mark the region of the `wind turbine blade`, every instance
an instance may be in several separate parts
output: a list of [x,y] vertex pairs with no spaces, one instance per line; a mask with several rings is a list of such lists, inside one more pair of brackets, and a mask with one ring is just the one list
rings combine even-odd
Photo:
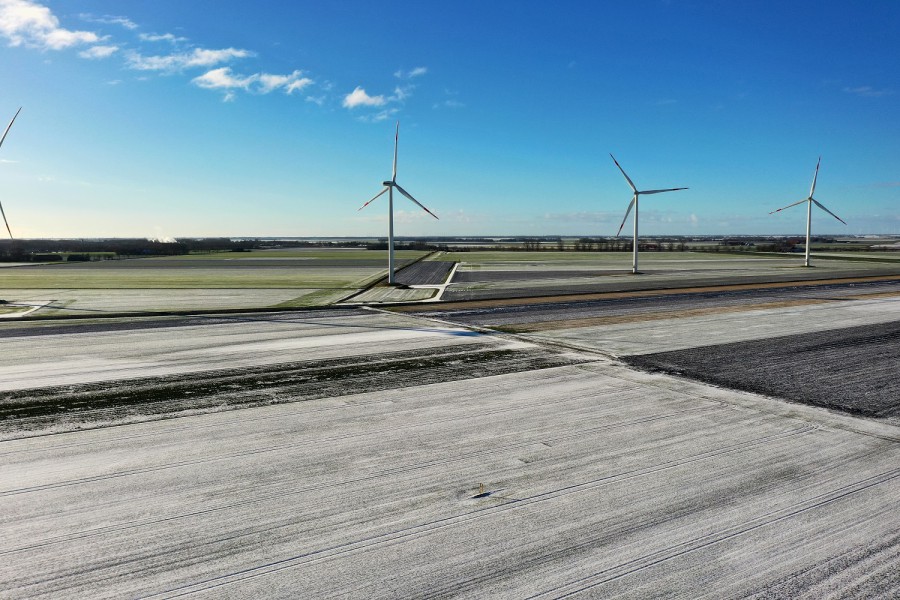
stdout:
[[1,146],[7,135],[16,118],[22,109],[21,106],[17,111],[14,116],[9,123],[4,132],[2,137],[0,137],[0,146]]
[[622,222],[617,232],[616,237],[620,234],[623,227],[635,203],[637,197],[635,194],[629,204]]
[[768,214],[773,214],[777,212],[779,212],[786,209],[808,201],[810,199],[804,199],[781,208],[774,210],[776,211],[772,211]]
[[811,199],[814,195],[814,192],[816,185],[818,171],[821,160],[821,155],[817,161],[817,165],[815,170],[814,177],[811,188],[809,196]]
[[653,194],[667,192],[690,189],[686,187],[676,188],[656,190],[645,191],[641,191],[640,194],[644,195],[645,194]]
[[2,203],[0,203],[0,214],[2,214],[4,222],[9,233],[10,239],[14,239],[10,229],[9,225],[2,207]]
[[823,205],[819,202],[814,199],[811,201],[814,203],[820,208],[841,222],[846,225],[847,223],[840,218],[829,210]]
[[414,198],[400,186],[398,184],[394,184],[398,191],[420,207],[437,220],[439,218],[427,208],[419,202]]
[[610,153],[611,158],[613,159],[616,165],[622,173],[629,185],[636,194],[638,190],[632,181],[625,172],[623,168],[619,164],[612,154]]
[[398,143],[399,133],[399,120],[396,125],[395,138],[395,144],[393,164],[392,175],[392,181],[396,181],[397,169]]
[[371,199],[359,208],[358,212],[367,206],[376,199],[388,191],[389,187],[385,185],[384,189],[377,194]]

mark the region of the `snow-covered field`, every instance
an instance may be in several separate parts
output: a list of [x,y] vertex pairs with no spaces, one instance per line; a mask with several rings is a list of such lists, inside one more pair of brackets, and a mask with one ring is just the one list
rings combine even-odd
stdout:
[[[602,355],[539,347],[502,334],[480,334],[422,317],[357,310],[330,310],[291,314],[41,324],[0,323],[0,386],[10,398],[28,388],[108,382],[112,388],[131,379],[224,370],[338,359],[366,364],[401,350],[422,361],[395,371],[388,364],[377,388],[351,376],[340,393],[279,404],[197,414],[175,413],[153,421],[13,439],[0,442],[0,596],[17,597],[384,597],[746,597],[897,597],[900,589],[900,429],[892,425],[658,374],[643,373]],[[460,357],[443,352],[454,347],[487,357],[523,353],[554,355],[562,364],[495,373],[467,366],[456,380],[429,379],[431,355],[451,370]],[[834,318],[838,313],[804,313],[816,304],[758,317],[775,325]],[[861,306],[847,318],[854,323],[890,310],[890,305]],[[647,335],[682,339],[677,329]],[[627,336],[642,336],[638,322]],[[65,401],[65,387],[51,391]]]

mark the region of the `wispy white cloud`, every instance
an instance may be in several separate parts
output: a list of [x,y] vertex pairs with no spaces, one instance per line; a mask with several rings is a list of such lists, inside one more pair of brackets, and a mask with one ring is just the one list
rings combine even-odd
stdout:
[[123,16],[106,15],[100,16],[96,16],[89,14],[82,13],[78,17],[85,21],[95,23],[119,25],[127,29],[132,30],[137,29],[138,25],[128,18]]
[[135,52],[129,54],[127,64],[132,69],[150,71],[177,72],[187,68],[208,67],[227,62],[234,59],[250,57],[256,55],[252,52],[244,49],[228,48],[215,50],[199,48],[195,48],[189,52],[174,53],[167,55],[145,56]]
[[291,74],[285,75],[280,75],[265,73],[259,74],[259,79],[260,87],[259,92],[265,94],[275,90],[281,88],[289,95],[296,91],[300,91],[314,82],[313,80],[302,76],[301,70],[295,70]]
[[298,70],[286,75],[263,73],[257,73],[249,75],[239,75],[234,73],[230,67],[219,67],[192,79],[192,83],[204,89],[222,90],[226,92],[224,100],[228,102],[235,100],[235,90],[242,90],[257,94],[268,94],[279,89],[289,95],[296,91],[299,91],[314,83],[311,79],[302,76],[302,72]]
[[152,42],[159,42],[163,41],[171,43],[177,43],[187,41],[187,38],[175,36],[176,35],[170,33],[160,34],[152,34],[140,33],[138,36],[141,41]]
[[248,89],[250,85],[259,79],[259,75],[254,75],[243,77],[233,75],[230,67],[223,67],[212,70],[192,79],[192,82],[199,87],[207,89],[220,89],[231,90],[236,88],[241,89]]
[[401,101],[401,102],[408,98],[414,88],[413,86],[396,86],[391,98],[392,100]]
[[434,109],[446,108],[453,109],[464,108],[465,104],[457,100],[453,99],[448,99],[441,102],[435,103],[433,106]]
[[391,118],[399,112],[399,108],[394,107],[383,110],[373,115],[371,115],[363,119],[370,122],[380,122]]
[[58,19],[47,7],[30,0],[0,0],[0,36],[7,39],[10,46],[25,46],[38,48],[44,50],[62,50],[76,45],[96,43],[102,39],[96,33],[88,31],[74,31],[61,27]]
[[86,50],[79,52],[79,56],[88,59],[99,59],[108,58],[119,50],[119,47],[114,45],[97,45],[99,46],[94,46]]
[[858,87],[843,87],[843,92],[864,97],[881,97],[891,95],[895,92],[884,89],[880,90],[873,88],[870,86],[860,86]]
[[426,67],[417,67],[408,71],[398,70],[394,73],[394,77],[401,79],[410,79],[421,76],[427,74],[428,70]]
[[342,105],[348,109],[352,109],[361,106],[381,106],[385,105],[387,101],[383,95],[372,96],[368,95],[362,87],[357,86],[354,91],[346,95],[343,100]]

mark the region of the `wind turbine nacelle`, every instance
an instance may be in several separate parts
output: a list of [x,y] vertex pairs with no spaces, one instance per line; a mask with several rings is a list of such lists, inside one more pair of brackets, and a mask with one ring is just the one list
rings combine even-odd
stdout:
[[389,187],[393,186],[395,182],[391,181],[384,181],[383,184],[384,186]]

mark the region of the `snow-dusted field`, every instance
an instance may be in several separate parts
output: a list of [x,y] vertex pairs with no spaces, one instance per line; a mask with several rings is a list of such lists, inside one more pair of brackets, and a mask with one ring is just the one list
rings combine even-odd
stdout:
[[531,338],[566,342],[603,351],[615,355],[643,354],[749,340],[756,340],[864,325],[891,322],[900,319],[900,293],[896,295],[879,298],[838,298],[833,300],[791,299],[784,303],[797,302],[796,306],[761,307],[747,306],[740,310],[711,311],[707,314],[674,314],[667,318],[641,319],[637,317],[628,322],[560,328],[528,334]]
[[407,597],[446,596],[555,597],[574,592],[597,597],[615,595],[739,596],[764,592],[852,595],[894,594],[900,585],[896,564],[900,547],[900,448],[895,429],[807,409],[787,411],[776,402],[641,374],[606,362],[223,413],[2,443],[0,514],[3,594],[15,597],[171,597],[183,594],[211,597]]
[[[394,386],[369,388],[368,380],[350,381],[339,394],[296,402],[199,414],[174,413],[168,419],[0,441],[0,596],[9,597],[428,597],[745,597],[897,597],[900,589],[900,428],[883,423],[641,371],[588,352],[576,356],[413,316],[334,310],[281,315],[107,321],[73,324],[0,323],[0,389],[11,391],[51,385],[109,382],[112,389],[131,379],[254,367],[337,358],[367,364],[386,353],[403,351],[421,356],[422,370],[384,371]],[[464,352],[547,353],[572,363],[493,375],[478,370],[452,382],[426,378],[428,357],[455,345]],[[784,324],[813,316],[787,313]]]
[[387,351],[404,350],[471,342],[474,336],[462,328],[436,325],[411,318],[359,310],[294,313],[136,320],[126,319],[96,323],[65,322],[42,325],[32,323],[13,332],[1,330],[3,351],[0,355],[0,391],[105,381],[113,382],[141,377],[194,373],[212,370],[276,364],[288,362],[355,356],[361,359]]

